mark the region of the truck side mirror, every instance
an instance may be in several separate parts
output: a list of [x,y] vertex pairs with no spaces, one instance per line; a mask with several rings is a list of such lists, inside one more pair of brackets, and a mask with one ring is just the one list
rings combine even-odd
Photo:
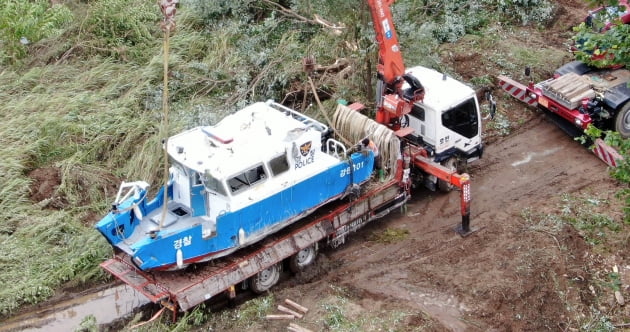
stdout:
[[489,114],[490,120],[493,120],[495,116],[497,107],[496,105],[496,101],[495,101],[493,96],[490,91],[491,90],[486,90],[485,93],[485,98],[489,103],[490,108],[489,110]]

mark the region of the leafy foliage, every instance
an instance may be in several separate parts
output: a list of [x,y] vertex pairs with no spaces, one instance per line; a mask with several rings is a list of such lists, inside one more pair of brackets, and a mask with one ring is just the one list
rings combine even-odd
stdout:
[[573,38],[575,42],[575,55],[577,59],[593,66],[602,68],[614,66],[624,66],[630,64],[630,24],[623,24],[616,13],[625,11],[627,7],[619,7],[617,0],[610,0],[607,4],[613,8],[618,7],[618,10],[602,10],[591,21],[590,25],[583,22],[573,30],[577,33]]
[[592,140],[593,140],[603,137],[606,144],[615,148],[623,158],[622,160],[617,160],[617,167],[610,169],[611,176],[622,183],[626,184],[626,187],[620,190],[617,195],[625,201],[624,210],[626,223],[630,223],[630,190],[627,186],[630,182],[630,139],[625,139],[621,137],[619,133],[612,131],[603,131],[593,126],[589,126],[585,132],[585,137],[579,138],[583,143],[587,137]]
[[[0,63],[8,65],[0,71],[0,142],[3,146],[3,160],[0,167],[0,240],[12,254],[0,257],[0,284],[14,285],[0,290],[0,314],[11,313],[22,304],[43,301],[65,282],[81,283],[106,277],[97,264],[111,254],[111,249],[91,226],[104,214],[120,180],[142,179],[157,187],[162,176],[159,125],[162,118],[162,35],[159,29],[160,11],[154,1],[120,0],[65,1],[66,5],[51,6],[47,0],[5,0],[0,8]],[[272,98],[283,101],[292,93],[305,106],[313,102],[301,64],[303,56],[314,55],[320,65],[329,65],[342,58],[349,61],[346,76],[323,75],[312,78],[331,104],[338,98],[369,100],[377,51],[365,0],[335,1],[330,0],[234,1],[181,0],[177,13],[177,29],[170,38],[169,83],[171,134],[196,125],[214,123],[233,110],[251,102]],[[478,33],[489,20],[521,20],[513,14],[521,11],[529,23],[532,3],[545,8],[547,2],[540,0],[531,2],[487,0],[445,2],[434,0],[398,0],[392,7],[406,61],[413,65],[442,66],[436,50],[442,41],[453,41],[465,34]],[[50,199],[64,198],[66,205],[55,208],[32,198],[35,182],[29,172],[42,168],[58,169],[60,178],[50,193]],[[346,27],[339,34],[315,22],[314,14]],[[195,323],[206,316],[199,312],[190,317]],[[28,48],[18,42],[22,36],[29,40]],[[258,314],[259,310],[253,310],[242,315]],[[406,236],[397,232],[393,236]]]
[[544,24],[553,18],[554,11],[555,7],[553,3],[547,0],[490,0],[488,4],[496,5],[501,12],[503,14],[515,21],[523,25],[532,24]]
[[67,7],[60,5],[55,5],[51,7],[49,1],[45,0],[24,1],[22,0],[5,0],[0,8],[0,47],[0,64],[15,64],[27,55],[27,45],[33,43],[37,42],[44,38],[60,34],[65,24],[71,21],[73,17],[72,13]]
[[91,49],[95,50],[124,59],[128,57],[143,57],[148,44],[155,42],[154,35],[157,30],[157,22],[160,16],[154,3],[141,0],[110,0],[102,1],[91,2],[86,20],[81,32],[89,35],[92,42]]

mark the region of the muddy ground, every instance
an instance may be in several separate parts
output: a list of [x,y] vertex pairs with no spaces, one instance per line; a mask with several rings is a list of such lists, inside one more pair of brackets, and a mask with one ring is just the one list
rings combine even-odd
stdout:
[[[619,240],[609,247],[593,246],[583,234],[571,225],[554,221],[553,217],[567,212],[571,197],[602,203],[592,205],[593,213],[605,213],[617,220],[621,220],[621,204],[614,198],[619,185],[609,177],[606,165],[539,113],[505,97],[497,90],[499,112],[514,125],[509,133],[500,133],[486,124],[486,150],[483,158],[468,170],[472,180],[472,226],[475,233],[463,238],[453,231],[460,221],[458,192],[443,194],[417,189],[405,212],[399,210],[355,233],[340,249],[322,251],[315,265],[303,273],[283,281],[271,291],[277,302],[289,297],[312,310],[296,323],[315,331],[330,329],[330,312],[322,305],[343,299],[344,318],[390,316],[401,313],[395,329],[406,331],[567,331],[590,330],[603,326],[615,326],[622,330],[630,320],[630,310],[615,299],[614,288],[630,300],[630,263],[627,251],[628,235],[618,235]],[[540,47],[566,48],[571,27],[583,17],[588,8],[579,2],[561,0],[555,23],[543,29],[506,33],[511,42]],[[485,49],[452,54],[446,59],[465,80],[485,75],[494,76],[501,73],[484,55]],[[287,331],[288,321],[260,321],[246,328],[250,330]],[[386,229],[400,231],[401,236],[391,243],[374,236]],[[612,268],[616,265],[620,271],[617,287],[608,287]],[[213,330],[242,330],[242,327],[214,325]],[[387,330],[382,326],[374,325],[374,330]],[[363,324],[362,329],[369,329],[370,324]]]
[[[300,276],[280,284],[273,292],[275,299],[291,298],[313,309],[299,324],[314,330],[326,329],[322,301],[341,296],[346,300],[347,315],[352,317],[387,316],[394,312],[404,312],[403,331],[563,331],[625,329],[630,321],[630,310],[615,300],[614,289],[619,289],[624,298],[630,298],[630,264],[627,251],[628,235],[622,235],[606,248],[593,246],[583,234],[570,224],[553,222],[554,217],[568,213],[570,199],[577,197],[587,202],[606,202],[585,207],[595,213],[603,213],[617,220],[621,219],[621,205],[614,196],[620,185],[609,178],[606,165],[547,119],[543,114],[512,101],[497,90],[500,112],[515,125],[507,136],[491,129],[486,130],[487,149],[483,159],[469,169],[472,179],[472,225],[476,232],[463,239],[452,230],[460,223],[458,193],[438,194],[417,189],[406,213],[394,213],[362,230],[341,248],[324,252],[318,263],[316,276]],[[521,43],[534,47],[566,49],[571,30],[589,9],[582,3],[560,0],[557,21],[545,28],[510,34],[510,42]],[[451,55],[452,64],[465,79],[500,74],[483,55],[486,50]],[[384,243],[373,236],[386,229],[408,231],[408,236],[393,243]],[[269,322],[252,327],[257,330],[286,330],[287,322]],[[602,286],[609,282],[614,265],[620,270],[618,288]]]
[[[312,283],[280,285],[276,298],[291,298],[316,309],[322,298],[336,295],[340,286],[361,313],[397,310],[409,313],[407,330],[448,331],[562,331],[588,324],[592,305],[622,323],[629,318],[627,308],[616,305],[612,292],[595,294],[588,287],[598,283],[599,274],[617,264],[622,268],[624,284],[630,283],[630,272],[627,259],[622,252],[608,256],[594,253],[581,235],[571,226],[550,225],[525,219],[523,215],[529,209],[536,214],[559,214],[562,193],[611,198],[616,186],[609,178],[604,164],[541,116],[536,116],[516,133],[490,146],[484,159],[472,170],[473,194],[472,225],[476,232],[465,238],[459,237],[452,229],[459,224],[459,198],[457,193],[442,195],[420,191],[410,203],[406,214],[394,214],[358,233],[343,248],[325,252],[325,262],[335,267]],[[382,243],[370,240],[373,234],[384,229],[402,229],[410,231],[408,237],[396,243]]]

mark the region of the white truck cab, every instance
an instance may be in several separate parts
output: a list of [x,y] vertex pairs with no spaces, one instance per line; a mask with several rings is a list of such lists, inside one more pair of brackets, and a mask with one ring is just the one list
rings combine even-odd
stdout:
[[467,85],[435,70],[420,66],[407,69],[407,74],[414,76],[420,80],[425,89],[426,93],[423,101],[414,103],[410,113],[405,115],[401,121],[401,127],[410,127],[414,130],[408,137],[424,146],[432,155],[433,160],[437,162],[444,162],[454,157],[466,163],[480,158],[483,152],[483,146],[481,138],[481,119],[478,102],[475,91]]

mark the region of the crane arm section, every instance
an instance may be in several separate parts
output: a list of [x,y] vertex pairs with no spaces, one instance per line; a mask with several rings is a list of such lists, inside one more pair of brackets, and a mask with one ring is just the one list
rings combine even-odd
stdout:
[[[379,50],[379,56],[377,68],[378,77],[376,96],[377,113],[376,118],[377,122],[384,124],[396,131],[400,129],[401,117],[410,112],[414,102],[424,100],[424,88],[418,79],[412,75],[405,73],[405,68],[390,8],[395,0],[366,0],[370,9]],[[408,83],[409,87],[403,89],[404,82]]]
[[379,45],[379,61],[377,69],[381,79],[388,85],[396,83],[405,72],[405,67],[398,43],[398,39],[396,31],[394,27],[390,7],[395,0],[367,0],[370,9],[377,41]]

